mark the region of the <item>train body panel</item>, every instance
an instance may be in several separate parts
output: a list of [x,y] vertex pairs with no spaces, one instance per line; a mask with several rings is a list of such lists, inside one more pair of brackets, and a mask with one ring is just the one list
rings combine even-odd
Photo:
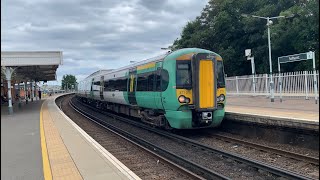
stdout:
[[221,123],[225,113],[224,108],[226,91],[224,85],[224,74],[222,60],[221,56],[211,51],[197,48],[186,48],[164,55],[153,58],[118,69],[108,72],[97,72],[80,82],[79,87],[78,96],[85,98],[89,98],[98,103],[103,104],[109,109],[117,109],[116,112],[121,112],[131,116],[140,117],[143,121],[160,126],[168,126],[172,128],[185,129],[216,127]]
[[104,97],[104,101],[108,101],[109,102],[121,104],[128,105],[128,102],[126,101],[124,93],[119,91],[114,91],[116,92],[105,92],[103,93]]

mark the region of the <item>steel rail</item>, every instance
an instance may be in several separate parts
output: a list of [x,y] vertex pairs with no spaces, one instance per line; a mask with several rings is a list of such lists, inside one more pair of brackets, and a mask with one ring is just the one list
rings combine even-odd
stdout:
[[300,160],[311,163],[317,165],[319,165],[319,158],[307,156],[300,154],[275,148],[247,141],[219,134],[215,133],[211,135],[216,137],[221,138],[221,140],[225,139],[231,141],[242,144],[244,144],[250,147],[268,152],[272,152],[275,154],[282,155],[286,157],[294,158],[295,159]]

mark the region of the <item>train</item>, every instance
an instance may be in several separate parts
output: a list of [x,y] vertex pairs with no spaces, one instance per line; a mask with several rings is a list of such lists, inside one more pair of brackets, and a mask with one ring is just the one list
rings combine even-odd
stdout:
[[109,110],[118,113],[137,118],[144,122],[161,128],[170,129],[195,129],[216,127],[220,125],[225,115],[226,95],[224,67],[222,57],[218,54],[209,50],[197,48],[183,48],[152,58],[140,61],[118,69],[110,70],[100,70],[90,75],[78,83],[76,97],[83,102],[104,110]]

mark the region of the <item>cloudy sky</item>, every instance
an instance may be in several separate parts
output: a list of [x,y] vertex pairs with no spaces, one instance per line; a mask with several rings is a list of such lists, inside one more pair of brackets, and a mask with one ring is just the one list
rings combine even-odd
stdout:
[[79,81],[92,73],[100,69],[113,69],[128,65],[130,61],[138,61],[159,55],[165,53],[160,47],[167,47],[172,44],[175,39],[179,37],[182,30],[186,23],[195,19],[208,2],[207,0],[94,0],[1,0],[1,50],[4,51],[63,51],[63,64],[58,68],[57,75],[58,81],[50,83],[53,84],[60,84],[63,74],[74,74]]

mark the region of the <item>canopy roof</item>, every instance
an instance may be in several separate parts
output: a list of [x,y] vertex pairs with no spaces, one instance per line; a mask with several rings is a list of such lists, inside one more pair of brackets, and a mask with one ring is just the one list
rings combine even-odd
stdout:
[[23,80],[27,80],[44,81],[56,80],[56,71],[59,65],[62,64],[63,56],[61,51],[1,51],[1,67],[9,67],[13,68],[16,75],[15,79]]

